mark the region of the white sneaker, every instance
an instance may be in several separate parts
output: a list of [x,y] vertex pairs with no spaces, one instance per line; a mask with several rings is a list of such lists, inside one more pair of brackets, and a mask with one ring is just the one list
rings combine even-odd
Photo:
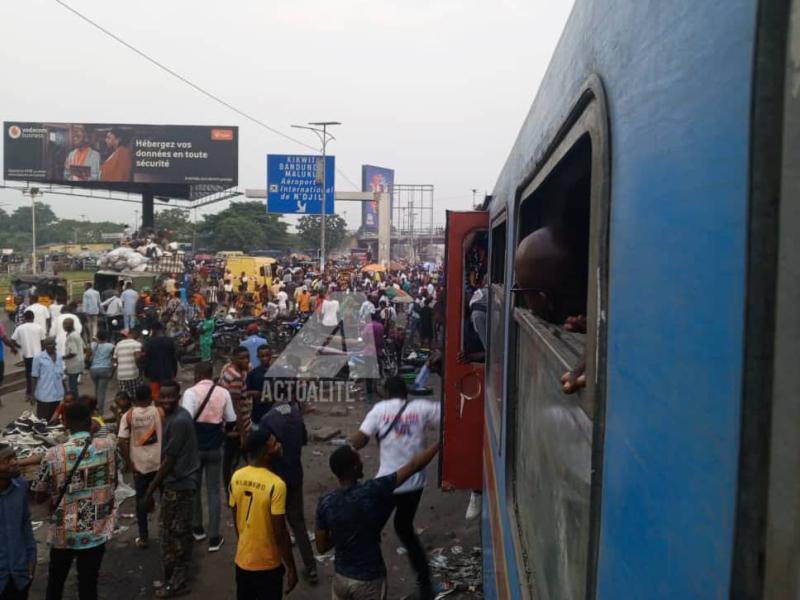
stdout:
[[465,516],[466,520],[473,520],[480,516],[481,512],[482,494],[474,492],[471,492],[470,498],[467,510]]

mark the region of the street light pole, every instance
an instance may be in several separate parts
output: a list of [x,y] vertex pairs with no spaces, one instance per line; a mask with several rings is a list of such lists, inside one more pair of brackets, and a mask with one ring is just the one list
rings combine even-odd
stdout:
[[326,148],[328,140],[335,140],[335,137],[327,132],[328,127],[342,124],[340,122],[330,121],[323,122],[308,122],[310,126],[292,125],[295,128],[307,129],[315,132],[321,141],[322,147],[321,167],[317,170],[320,175],[320,184],[322,193],[321,200],[321,217],[320,222],[321,226],[320,243],[320,273],[324,273],[326,261],[326,161]]
[[35,187],[22,189],[23,193],[31,196],[32,220],[32,251],[31,255],[32,261],[32,273],[37,274],[36,233],[36,218],[35,214],[36,202],[36,196],[42,193],[39,188]]

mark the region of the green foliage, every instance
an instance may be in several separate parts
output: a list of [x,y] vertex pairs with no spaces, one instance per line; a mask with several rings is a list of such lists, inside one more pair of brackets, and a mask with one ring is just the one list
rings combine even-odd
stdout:
[[204,216],[203,222],[198,224],[199,247],[212,251],[229,250],[241,250],[245,252],[269,250],[284,250],[294,241],[288,231],[288,225],[276,215],[266,213],[263,202],[253,201],[233,203],[226,209],[218,213]]
[[[300,242],[304,249],[309,249],[318,250],[320,246],[321,217],[316,215],[307,215],[300,218],[297,227],[297,231]],[[347,236],[347,225],[345,220],[337,214],[326,215],[326,251],[335,249],[344,241]]]
[[190,219],[189,210],[180,208],[169,208],[160,211],[155,214],[155,229],[158,231],[168,231],[170,234],[170,239],[189,239],[192,237],[194,226]]
[[[52,243],[82,243],[101,242],[101,233],[112,233],[121,232],[125,225],[108,221],[94,222],[69,219],[58,219],[49,205],[39,202],[36,206],[36,221],[37,245]],[[13,248],[17,251],[24,252],[30,252],[32,243],[31,228],[31,206],[21,206],[10,214],[0,211],[0,246]]]

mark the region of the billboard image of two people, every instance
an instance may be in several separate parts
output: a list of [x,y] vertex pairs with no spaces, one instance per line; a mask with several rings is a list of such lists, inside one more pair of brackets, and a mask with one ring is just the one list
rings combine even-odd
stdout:
[[4,179],[15,180],[83,184],[106,182],[117,184],[211,184],[226,188],[236,186],[238,177],[238,131],[236,127],[67,123],[5,122],[4,127]]
[[[394,184],[394,170],[370,165],[362,165],[362,192],[385,192],[392,193]],[[363,202],[362,215],[362,229],[368,231],[377,231],[379,223],[378,203],[375,201]]]

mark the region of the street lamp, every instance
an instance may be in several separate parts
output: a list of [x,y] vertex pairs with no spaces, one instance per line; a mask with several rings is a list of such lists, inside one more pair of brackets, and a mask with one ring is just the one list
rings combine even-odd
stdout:
[[341,125],[341,122],[329,121],[322,122],[309,122],[308,126],[300,125],[290,125],[294,128],[311,130],[319,137],[322,145],[322,151],[321,166],[318,170],[322,194],[321,199],[321,213],[320,260],[320,273],[324,273],[326,261],[325,253],[326,235],[325,227],[326,219],[326,167],[325,162],[327,141],[336,139],[333,135],[327,132],[327,128],[332,126]]
[[36,275],[37,269],[36,238],[36,219],[35,215],[36,199],[36,195],[44,195],[38,187],[30,187],[22,190],[23,195],[30,195],[31,199],[32,215],[32,273]]

